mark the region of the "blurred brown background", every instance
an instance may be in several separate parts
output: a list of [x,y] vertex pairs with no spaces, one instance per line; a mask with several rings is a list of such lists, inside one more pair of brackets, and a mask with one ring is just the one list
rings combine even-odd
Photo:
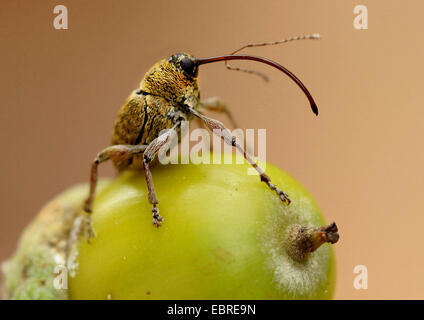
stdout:
[[[422,139],[424,131],[422,85],[424,44],[422,39],[424,2],[420,1],[293,1],[45,1],[2,1],[0,17],[1,34],[0,199],[0,260],[7,258],[15,247],[19,234],[44,203],[68,186],[88,179],[89,165],[95,154],[108,144],[113,123],[120,105],[154,62],[175,52],[186,51],[196,56],[208,56],[227,53],[248,42],[270,41],[296,35],[318,32],[324,36],[322,40],[291,43],[276,47],[256,48],[246,52],[268,57],[285,65],[303,80],[314,96],[321,111],[318,119],[310,112],[306,98],[292,81],[275,70],[259,64],[237,63],[265,71],[272,80],[267,84],[256,77],[229,71],[219,64],[202,67],[200,77],[203,98],[217,94],[228,102],[243,128],[267,128],[268,159],[293,175],[314,195],[329,221],[336,220],[340,228],[341,240],[336,246],[338,269],[337,298],[424,298],[424,256],[421,232],[424,221],[422,197],[424,184]],[[365,3],[369,12],[369,30],[353,29],[353,7]],[[53,8],[60,3],[69,9],[69,30],[53,29]],[[353,268],[359,264],[368,266],[369,290],[355,290]],[[113,175],[112,167],[108,165],[101,169],[101,175]]]

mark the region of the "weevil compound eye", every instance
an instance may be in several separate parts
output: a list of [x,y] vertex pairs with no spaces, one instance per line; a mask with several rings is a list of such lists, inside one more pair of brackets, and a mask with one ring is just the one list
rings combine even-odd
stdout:
[[183,71],[188,75],[192,77],[195,77],[197,74],[197,64],[193,60],[188,57],[183,57],[180,62],[180,65]]

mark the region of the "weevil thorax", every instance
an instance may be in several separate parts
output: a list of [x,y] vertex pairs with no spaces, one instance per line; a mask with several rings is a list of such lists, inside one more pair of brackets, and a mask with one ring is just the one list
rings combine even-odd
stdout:
[[141,90],[150,94],[159,96],[164,98],[177,106],[184,108],[188,106],[196,108],[200,99],[200,95],[197,81],[198,69],[196,58],[189,54],[185,53],[177,53],[156,63],[145,75],[141,83]]

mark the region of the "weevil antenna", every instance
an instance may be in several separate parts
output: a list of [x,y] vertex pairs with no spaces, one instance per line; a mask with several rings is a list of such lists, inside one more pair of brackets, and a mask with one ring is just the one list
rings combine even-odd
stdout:
[[286,68],[279,64],[273,61],[266,58],[256,56],[248,55],[222,55],[224,56],[219,56],[207,58],[198,58],[197,61],[198,65],[206,64],[215,62],[235,60],[250,60],[260,62],[271,66],[283,72],[297,84],[305,94],[309,101],[311,108],[315,115],[318,115],[318,109],[316,104],[312,96],[308,90],[302,82],[290,71]]
[[[277,41],[270,42],[254,43],[250,43],[241,47],[230,54],[232,54],[233,55],[247,48],[256,47],[275,45],[281,44],[297,40],[313,40],[320,39],[322,35],[315,33],[313,34],[304,35],[300,36],[296,36]],[[229,65],[228,61],[225,61],[225,65],[228,70],[245,72],[246,73],[250,74],[254,74],[260,77],[265,81],[268,82],[269,80],[268,76],[261,72],[255,71],[254,70],[242,69],[237,67],[233,67]]]

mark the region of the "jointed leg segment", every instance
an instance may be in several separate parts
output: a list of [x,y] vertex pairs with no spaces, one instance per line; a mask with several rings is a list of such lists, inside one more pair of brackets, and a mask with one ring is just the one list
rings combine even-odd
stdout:
[[148,191],[148,196],[149,202],[153,205],[152,212],[153,220],[153,224],[158,227],[159,227],[163,220],[162,216],[160,216],[159,211],[157,207],[158,201],[155,193],[154,188],[151,172],[149,166],[149,162],[153,159],[148,159],[144,158],[143,161],[143,166],[147,185]]
[[178,123],[171,129],[160,135],[154,140],[150,143],[144,152],[143,157],[143,166],[147,184],[148,190],[148,196],[149,202],[153,205],[152,212],[153,220],[153,224],[157,227],[159,227],[163,221],[162,217],[159,213],[159,209],[157,208],[158,200],[155,193],[151,172],[149,167],[149,163],[153,160],[158,151],[169,142],[173,134],[176,134],[176,128],[182,124]]
[[85,202],[84,206],[84,210],[88,213],[92,213],[92,204],[94,199],[97,182],[98,174],[98,165],[106,161],[111,160],[115,160],[117,161],[126,159],[134,155],[138,154],[143,153],[147,146],[145,145],[114,145],[104,149],[100,152],[98,154],[94,160],[91,167],[90,180],[90,188],[89,195]]
[[271,183],[271,180],[269,176],[265,174],[265,173],[249,155],[244,149],[244,148],[237,143],[236,140],[223,125],[220,121],[206,117],[194,109],[189,109],[193,114],[202,120],[205,125],[214,133],[218,135],[228,144],[236,148],[242,153],[244,157],[253,168],[259,173],[261,181],[265,182],[269,188],[273,191],[275,191],[282,201],[288,204],[291,202],[287,194],[285,193],[275,185]]
[[[98,165],[108,160],[113,160],[117,161],[126,159],[134,155],[138,154],[143,153],[147,146],[143,145],[114,145],[104,149],[103,151],[99,152],[93,162],[91,167],[90,180],[90,188],[89,195],[84,204],[84,208],[85,212],[90,213],[92,212],[92,204],[94,199],[97,182],[98,174]],[[90,216],[87,216],[86,219],[85,229],[88,240],[94,236],[94,232],[91,225],[91,220]]]
[[[114,145],[105,149],[98,154],[94,160],[91,167],[90,182],[90,188],[89,195],[84,204],[84,210],[88,213],[92,213],[92,204],[94,199],[98,173],[97,174],[98,165],[108,160],[113,160],[118,161],[126,159],[137,154],[143,154],[143,164],[148,190],[148,197],[149,201],[153,206],[152,210],[153,216],[153,224],[159,227],[163,219],[159,214],[159,210],[157,207],[158,201],[154,189],[152,177],[149,164],[154,158],[158,151],[169,142],[172,135],[176,133],[176,128],[182,124],[178,122],[173,128],[160,135],[148,145]],[[92,230],[89,230],[89,234],[92,234]]]

